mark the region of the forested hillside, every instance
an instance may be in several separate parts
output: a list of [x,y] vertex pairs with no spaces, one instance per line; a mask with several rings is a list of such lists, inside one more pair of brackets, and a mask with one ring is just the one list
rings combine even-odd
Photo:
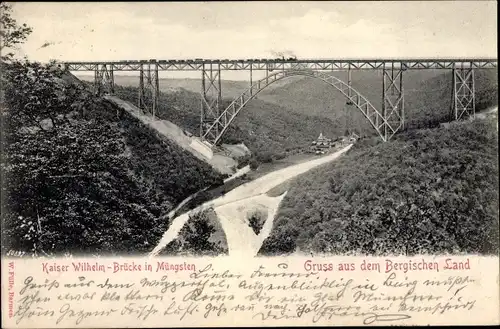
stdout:
[[270,236],[263,244],[261,253],[266,255],[290,253],[295,251],[377,255],[392,254],[412,254],[470,253],[493,254],[498,253],[499,230],[498,217],[498,149],[497,114],[493,118],[454,123],[447,128],[412,130],[394,137],[390,142],[382,143],[376,139],[367,139],[357,144],[340,160],[307,173],[293,182],[277,216]]
[[222,178],[206,164],[195,158],[167,140],[160,139],[157,134],[127,114],[119,111],[109,103],[90,94],[83,85],[71,83],[69,78],[53,67],[27,62],[14,62],[10,64],[2,64],[6,109],[2,113],[4,139],[2,165],[5,180],[2,185],[3,244],[2,252],[12,249],[43,255],[70,253],[102,254],[125,252],[144,252],[150,250],[169,226],[163,216],[183,199],[206,186],[222,184]]
[[[162,74],[160,74],[159,88],[161,92],[173,92],[185,90],[195,93],[199,93],[201,86],[201,79],[189,78],[176,78],[175,76],[166,78],[162,78]],[[240,81],[225,80],[223,73],[222,75],[221,86],[225,96],[230,97],[237,97],[247,89],[249,82],[240,80]],[[133,87],[137,88],[139,85],[139,79],[138,74],[126,75],[118,75],[122,72],[115,72],[114,79],[115,84],[124,87]],[[93,83],[94,79],[94,75],[77,74],[77,76],[80,80]]]
[[[298,113],[308,113],[325,117],[341,123],[349,130],[354,130],[364,135],[374,135],[374,130],[361,113],[354,107],[346,104],[346,99],[342,94],[326,83],[318,79],[303,77],[295,80],[281,88],[275,88],[263,91],[259,96],[262,100],[280,105]],[[452,75],[450,70],[409,70],[403,73],[405,102],[406,128],[424,128],[435,125],[441,122],[449,121],[452,96]],[[381,109],[382,99],[382,71],[352,71],[352,86],[368,99],[377,109]],[[479,111],[498,102],[498,78],[496,70],[475,70],[476,107]],[[347,82],[347,72],[336,72],[332,75]]]

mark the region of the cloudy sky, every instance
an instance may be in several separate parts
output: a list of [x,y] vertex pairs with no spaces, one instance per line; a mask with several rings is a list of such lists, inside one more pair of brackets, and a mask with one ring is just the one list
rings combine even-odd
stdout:
[[18,52],[22,55],[27,55],[30,59],[44,61],[51,59],[64,60],[112,60],[145,59],[218,58],[226,59],[275,57],[275,53],[287,51],[294,54],[299,58],[307,58],[432,57],[497,57],[497,31],[496,1],[427,2],[413,1],[409,2],[272,2],[156,3],[14,3],[14,15],[20,22],[24,22],[33,27],[34,31],[29,40]]

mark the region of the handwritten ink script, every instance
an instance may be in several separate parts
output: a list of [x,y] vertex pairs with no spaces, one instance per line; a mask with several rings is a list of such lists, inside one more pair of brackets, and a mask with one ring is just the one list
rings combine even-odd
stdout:
[[225,258],[207,259],[194,259],[184,262],[163,259],[87,260],[40,260],[8,259],[6,263],[7,279],[7,323],[9,327],[99,327],[127,325],[148,326],[233,325],[351,325],[399,325],[455,323],[457,319],[476,318],[482,314],[489,320],[495,321],[494,309],[498,310],[498,258],[465,257],[368,259],[359,257],[327,258],[292,258],[257,259],[238,263]]

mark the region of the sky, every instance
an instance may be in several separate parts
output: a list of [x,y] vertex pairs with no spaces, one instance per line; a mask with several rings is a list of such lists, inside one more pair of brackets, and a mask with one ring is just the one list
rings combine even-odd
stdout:
[[497,58],[497,18],[496,1],[466,1],[448,2],[444,1],[378,2],[293,2],[256,2],[167,2],[70,3],[13,3],[14,17],[21,23],[26,23],[34,29],[26,43],[19,48],[18,53],[33,60],[46,61],[53,59],[64,61],[72,61],[206,58],[211,59],[274,58],[279,53],[293,54],[299,58],[355,58],[484,57]]

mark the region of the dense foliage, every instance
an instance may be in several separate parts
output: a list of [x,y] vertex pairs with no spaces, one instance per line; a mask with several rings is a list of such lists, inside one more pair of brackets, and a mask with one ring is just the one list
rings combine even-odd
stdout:
[[154,132],[126,113],[120,113],[109,103],[92,95],[81,85],[69,83],[64,74],[53,67],[27,62],[16,62],[5,66],[5,103],[7,108],[3,113],[5,133],[2,166],[6,180],[2,186],[4,231],[3,253],[7,247],[39,254],[78,253],[97,253],[139,252],[151,249],[169,225],[162,217],[184,198],[206,186],[222,183],[222,178],[207,165],[168,141],[160,139]]
[[498,218],[498,153],[496,120],[476,120],[472,122],[455,123],[449,128],[415,130],[409,131],[386,143],[374,141],[358,144],[337,162],[321,167],[302,176],[293,183],[283,202],[270,237],[265,241],[261,250],[261,254],[282,254],[299,250],[303,252],[326,252],[338,254],[360,254],[379,255],[386,254],[453,253],[457,252],[491,254],[498,252],[499,231]]

